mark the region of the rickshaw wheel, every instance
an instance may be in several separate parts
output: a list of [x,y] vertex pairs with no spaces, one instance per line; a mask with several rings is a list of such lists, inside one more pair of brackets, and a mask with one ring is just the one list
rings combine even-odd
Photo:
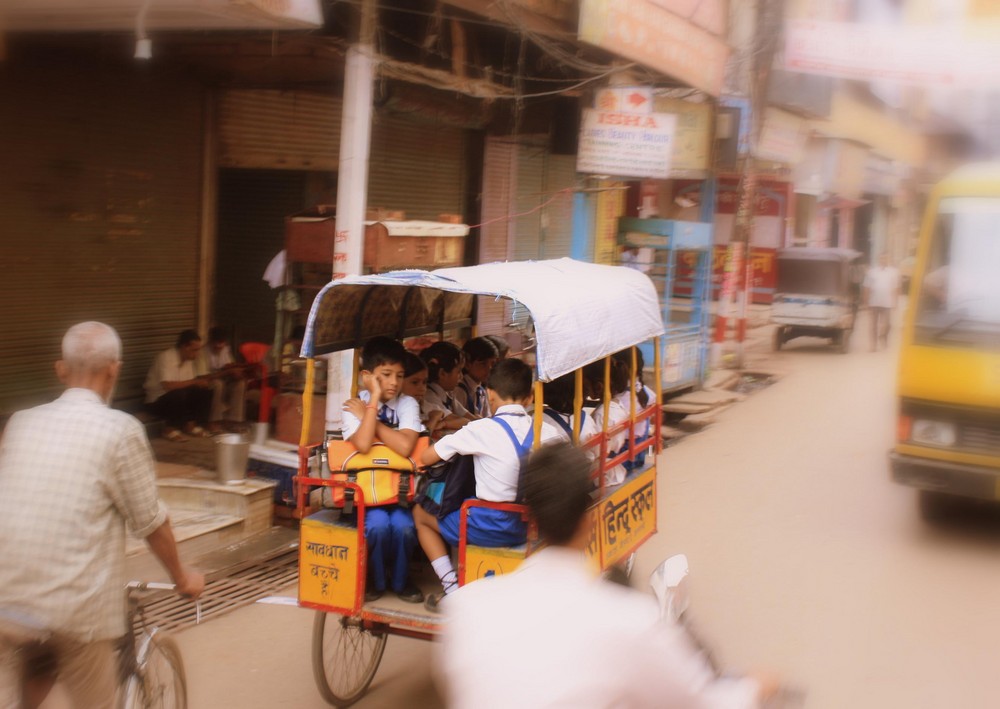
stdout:
[[373,679],[381,661],[387,639],[386,633],[375,633],[362,627],[358,621],[342,616],[317,610],[313,628],[312,656],[314,676],[320,693],[327,702],[338,707],[348,707],[364,695]]

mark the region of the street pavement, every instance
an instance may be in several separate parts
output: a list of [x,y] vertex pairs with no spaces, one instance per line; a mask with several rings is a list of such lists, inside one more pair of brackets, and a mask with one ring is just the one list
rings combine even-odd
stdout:
[[[769,328],[758,328],[750,366],[782,374],[776,383],[721,413],[715,424],[668,449],[659,464],[659,533],[640,550],[633,578],[639,586],[658,562],[672,553],[686,552],[691,566],[691,613],[701,634],[727,668],[770,670],[807,692],[807,707],[821,709],[884,707],[976,709],[1000,705],[1000,673],[995,672],[994,648],[1000,633],[998,525],[988,520],[978,524],[929,529],[918,517],[914,492],[890,483],[886,455],[893,436],[895,351],[869,352],[864,320],[848,355],[836,354],[820,340],[793,340],[781,353],[764,353]],[[177,634],[186,660],[191,707],[323,707],[309,667],[312,612],[296,608],[258,604]],[[442,707],[431,681],[431,643],[392,637],[371,689],[357,707]]]

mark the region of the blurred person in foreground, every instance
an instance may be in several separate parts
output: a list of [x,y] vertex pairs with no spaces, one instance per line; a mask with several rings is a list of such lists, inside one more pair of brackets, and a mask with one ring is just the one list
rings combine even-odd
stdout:
[[590,460],[581,450],[566,442],[546,445],[531,456],[524,478],[524,495],[546,547],[530,556],[513,575],[476,581],[454,593],[443,608],[447,616],[439,649],[441,683],[449,706],[464,708],[506,707],[642,708],[700,707],[751,708],[775,689],[771,680],[718,679],[680,626],[661,619],[654,597],[600,579],[584,556],[592,532],[586,512],[591,503]]
[[[56,363],[56,373],[66,389],[58,400],[13,414],[0,441],[0,707],[35,707],[43,701],[57,673],[75,706],[91,709],[113,706],[117,682],[115,642],[131,629],[125,627],[125,558],[126,524],[135,536],[143,538],[168,572],[180,594],[195,598],[203,591],[204,577],[181,564],[165,507],[159,502],[153,456],[143,426],[132,416],[108,407],[121,367],[121,344],[116,331],[100,322],[84,322],[69,328],[62,341],[62,359]],[[24,661],[31,656],[47,659],[48,668],[40,679],[38,666]]]

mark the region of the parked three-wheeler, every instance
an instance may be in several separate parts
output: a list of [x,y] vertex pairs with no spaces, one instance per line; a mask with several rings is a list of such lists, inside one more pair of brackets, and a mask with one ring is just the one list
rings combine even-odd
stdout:
[[[372,336],[384,335],[400,339],[437,334],[441,338],[476,332],[477,300],[511,300],[530,314],[536,346],[523,357],[534,364],[537,379],[534,389],[535,447],[541,439],[543,383],[571,373],[575,376],[575,422],[579,422],[584,400],[583,366],[603,359],[607,383],[613,353],[632,348],[631,375],[637,376],[635,345],[654,339],[656,399],[642,408],[633,389],[628,419],[580,442],[580,424],[572,432],[574,442],[596,451],[593,531],[588,553],[597,572],[623,562],[656,531],[656,453],[660,453],[660,337],[664,331],[656,290],[648,277],[635,270],[562,260],[491,264],[434,271],[403,271],[377,275],[348,277],[329,283],[314,301],[301,354],[306,357],[359,348]],[[345,707],[362,697],[376,673],[389,634],[430,639],[439,631],[442,617],[388,595],[371,602],[364,601],[367,557],[364,530],[367,487],[354,475],[337,472],[338,451],[349,444],[328,433],[326,441],[310,441],[305,425],[300,447],[300,472],[296,478],[297,510],[301,518],[299,605],[316,611],[313,640],[313,669],[320,692],[329,703]],[[467,513],[473,505],[528,513],[522,505],[470,499],[462,505],[459,546],[455,551],[460,585],[512,571],[539,545],[530,530],[526,544],[511,548],[484,548],[465,543]],[[388,457],[370,459],[366,470],[420,478],[422,472],[412,458]],[[649,450],[645,465],[635,467],[620,485],[605,486],[604,471],[639,457]],[[612,452],[608,442],[626,432],[625,448]],[[636,434],[649,422],[653,434],[644,441]],[[304,408],[309,406],[313,383],[307,380]],[[606,408],[612,395],[607,384],[602,396]],[[333,494],[325,496],[314,491],[330,488]],[[353,385],[357,390],[357,361]]]
[[774,351],[780,350],[785,343],[797,337],[807,336],[827,339],[843,353],[847,353],[860,301],[862,280],[860,253],[849,249],[831,248],[794,247],[778,250],[777,255],[777,284],[771,311],[771,322],[776,325],[773,343]]

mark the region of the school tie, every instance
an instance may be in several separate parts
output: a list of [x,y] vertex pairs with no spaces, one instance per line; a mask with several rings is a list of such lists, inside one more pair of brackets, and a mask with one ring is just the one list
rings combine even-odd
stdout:
[[476,387],[475,404],[476,409],[475,413],[482,414],[486,408],[484,407],[486,394],[484,387],[480,385]]
[[395,412],[385,404],[382,404],[379,410],[378,415],[379,420],[384,424],[390,426],[395,426]]

